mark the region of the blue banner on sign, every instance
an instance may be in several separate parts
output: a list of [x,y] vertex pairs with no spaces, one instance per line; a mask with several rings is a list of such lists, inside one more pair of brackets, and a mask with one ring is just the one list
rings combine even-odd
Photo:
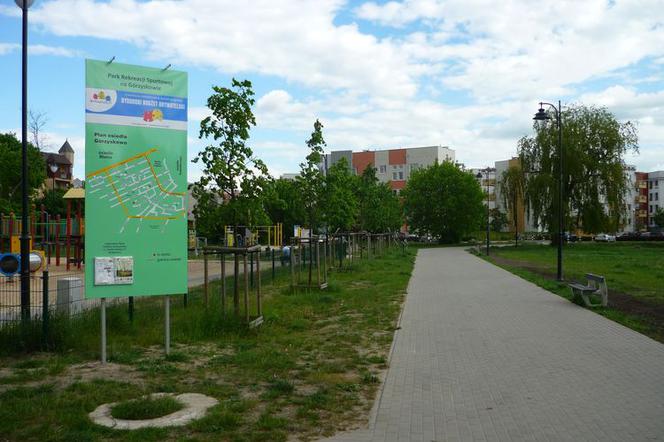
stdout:
[[88,102],[93,103],[86,107],[86,113],[132,117],[138,117],[147,122],[166,120],[177,121],[187,121],[187,98],[122,91],[105,90],[97,92],[93,90],[88,92]]

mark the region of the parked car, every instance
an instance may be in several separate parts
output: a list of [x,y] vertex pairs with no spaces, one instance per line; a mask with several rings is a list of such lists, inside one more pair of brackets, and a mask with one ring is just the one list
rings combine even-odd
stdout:
[[577,242],[579,239],[577,235],[573,233],[567,232],[565,232],[564,235],[564,241],[567,242]]
[[616,241],[616,236],[608,234],[602,233],[600,233],[594,237],[594,240],[598,242],[612,242]]

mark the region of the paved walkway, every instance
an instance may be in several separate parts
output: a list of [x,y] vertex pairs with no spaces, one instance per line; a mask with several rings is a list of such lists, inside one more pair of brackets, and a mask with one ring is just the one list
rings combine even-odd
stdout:
[[329,440],[342,441],[386,441],[525,440],[616,441],[664,439],[664,345],[571,303],[459,249],[421,249],[417,259],[385,383],[372,415],[369,429],[340,434]]

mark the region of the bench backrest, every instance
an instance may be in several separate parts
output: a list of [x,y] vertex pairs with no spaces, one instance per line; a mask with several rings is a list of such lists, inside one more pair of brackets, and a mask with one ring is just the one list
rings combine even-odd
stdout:
[[585,275],[588,282],[588,285],[596,287],[604,296],[608,295],[608,289],[605,277],[589,273]]
[[589,273],[585,275],[585,276],[588,281],[594,281],[600,283],[605,283],[605,278],[602,276]]

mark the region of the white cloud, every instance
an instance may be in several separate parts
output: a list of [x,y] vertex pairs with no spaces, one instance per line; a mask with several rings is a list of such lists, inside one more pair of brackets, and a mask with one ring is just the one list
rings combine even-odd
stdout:
[[[470,90],[480,100],[502,100],[508,97],[523,99],[535,96],[556,96],[574,93],[573,85],[638,61],[647,56],[660,56],[664,54],[663,9],[660,0],[618,0],[611,4],[603,0],[539,2],[535,5],[527,0],[500,2],[489,0],[406,0],[402,2],[390,2],[380,5],[373,2],[365,3],[355,10],[358,17],[388,26],[401,26],[418,21],[427,22],[432,29],[431,37],[423,41],[410,43],[412,50],[420,52],[425,60],[453,60],[460,66],[459,71],[440,79],[448,87]],[[437,32],[458,37],[458,41],[444,40],[438,43],[434,38]]]
[[64,57],[72,58],[75,57],[81,57],[85,55],[80,51],[62,47],[58,47],[43,45],[30,45],[28,49],[31,55],[46,55]]
[[32,21],[53,34],[67,36],[88,36],[130,42],[142,48],[153,58],[215,68],[225,73],[254,72],[276,76],[312,87],[327,89],[354,89],[391,96],[411,96],[417,91],[417,79],[427,67],[416,62],[389,40],[381,40],[372,35],[361,33],[354,24],[339,26],[334,24],[335,14],[345,3],[340,0],[300,1],[292,0],[277,2],[270,0],[239,2],[232,0],[151,1],[113,0],[106,2],[87,0],[54,0],[43,4],[32,13]]
[[[259,75],[280,79],[281,85],[258,98],[255,109],[257,125],[252,146],[273,170],[292,171],[307,153],[304,144],[316,118],[322,119],[329,148],[378,148],[432,144],[448,145],[457,150],[457,159],[475,167],[514,155],[518,138],[531,131],[531,117],[540,99],[606,105],[621,118],[631,118],[639,122],[643,168],[662,163],[662,116],[662,90],[645,94],[637,92],[635,74],[617,75],[645,60],[656,69],[637,80],[656,87],[662,76],[657,69],[664,59],[664,11],[659,0],[565,0],[533,4],[530,0],[412,0],[364,3],[354,10],[360,24],[337,24],[339,12],[349,7],[344,0],[258,0],[244,3],[231,0],[45,0],[32,9],[31,20],[45,32],[61,36],[83,36],[127,42],[137,47],[142,58],[214,69],[225,74]],[[613,85],[600,92],[579,96],[578,90],[599,78]],[[193,104],[188,114],[193,123],[207,116],[207,108]],[[378,35],[363,32],[363,20],[384,27]],[[14,9],[0,8],[0,14],[16,15]],[[191,143],[190,152],[199,150],[203,142]],[[402,28],[392,34],[390,27]]]
[[[84,54],[80,51],[62,47],[37,44],[28,46],[29,55],[43,55],[65,57],[80,57]],[[21,49],[21,45],[10,43],[0,43],[0,55],[4,55]]]
[[16,50],[20,49],[20,45],[16,44],[6,43],[0,43],[0,55],[3,55],[8,54]]

